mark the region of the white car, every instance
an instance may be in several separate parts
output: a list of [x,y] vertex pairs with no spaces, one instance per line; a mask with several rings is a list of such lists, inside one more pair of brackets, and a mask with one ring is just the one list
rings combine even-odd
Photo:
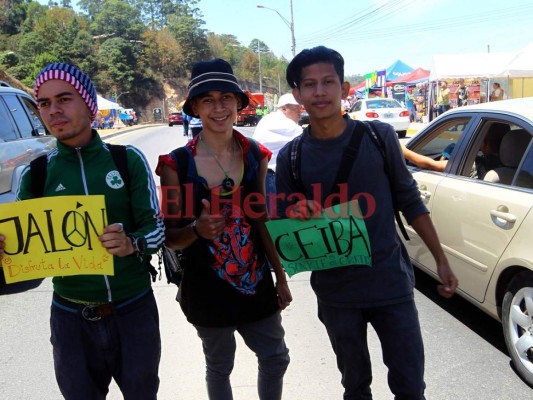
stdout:
[[[418,185],[421,197],[430,211],[445,253],[459,281],[458,294],[502,323],[505,342],[516,371],[529,384],[533,386],[533,134],[533,97],[486,103],[452,109],[433,121],[407,144],[408,149],[439,160],[443,153],[450,153],[443,172],[423,170],[407,163]],[[429,251],[415,231],[406,225],[411,240],[403,242],[415,266],[437,278],[436,265]],[[498,138],[492,145],[492,152],[486,147],[491,138]],[[451,144],[456,144],[450,152]]]
[[392,125],[400,138],[405,137],[410,121],[409,111],[401,103],[394,99],[384,98],[372,98],[368,99],[363,99],[356,101],[350,109],[348,113],[351,119],[365,121],[377,120]]

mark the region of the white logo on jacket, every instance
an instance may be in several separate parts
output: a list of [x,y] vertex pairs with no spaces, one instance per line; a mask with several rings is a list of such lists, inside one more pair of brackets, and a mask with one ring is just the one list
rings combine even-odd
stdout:
[[119,189],[123,187],[124,185],[124,181],[121,176],[120,173],[116,170],[114,170],[109,172],[106,176],[106,182],[108,186],[114,189]]
[[66,189],[60,182],[59,184],[56,188],[55,190],[56,192],[66,190]]

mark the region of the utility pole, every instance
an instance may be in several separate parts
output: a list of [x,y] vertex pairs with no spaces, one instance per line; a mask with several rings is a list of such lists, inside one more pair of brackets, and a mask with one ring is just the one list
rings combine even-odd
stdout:
[[257,40],[257,47],[258,55],[259,73],[259,92],[261,93],[263,92],[262,83],[262,73],[261,58],[260,53],[261,55],[260,42],[258,38]]

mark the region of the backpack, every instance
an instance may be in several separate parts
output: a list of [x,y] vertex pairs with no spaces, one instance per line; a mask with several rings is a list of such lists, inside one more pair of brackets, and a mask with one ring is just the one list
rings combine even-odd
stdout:
[[[168,284],[172,283],[179,287],[181,283],[187,264],[187,257],[185,252],[181,250],[173,250],[164,245],[159,252],[159,270],[163,265]],[[189,170],[189,165],[192,160],[192,154],[183,146],[172,151],[170,154],[175,162],[177,170],[180,188],[181,192],[184,190],[183,185],[191,182],[192,176],[188,176]],[[259,146],[254,139],[248,138],[250,145],[250,149],[249,153],[255,162],[255,169],[257,169],[260,162],[261,156]],[[183,204],[183,208],[187,207]],[[197,193],[195,188],[195,194]]]
[[[47,175],[47,154],[38,157],[30,162],[30,183],[31,191],[35,197],[43,197],[45,184]],[[126,188],[131,198],[130,189],[131,180],[128,167],[127,154],[126,146],[111,144],[107,144],[114,162],[120,175],[123,179]],[[155,282],[158,272],[150,263],[148,269],[153,281]]]
[[[352,139],[343,156],[335,182],[334,187],[337,183],[341,183],[346,180],[356,155],[363,135],[368,134],[384,159],[384,170],[388,179],[391,193],[396,221],[405,240],[410,240],[398,210],[396,198],[392,180],[390,178],[391,174],[388,165],[386,155],[386,146],[381,137],[377,135],[371,122],[367,121],[362,122],[356,120],[354,129],[352,132]],[[305,194],[306,190],[301,179],[301,151],[303,140],[303,135],[299,135],[289,144],[289,169],[291,176],[292,183],[298,192]],[[354,134],[359,127],[363,134],[359,135]]]

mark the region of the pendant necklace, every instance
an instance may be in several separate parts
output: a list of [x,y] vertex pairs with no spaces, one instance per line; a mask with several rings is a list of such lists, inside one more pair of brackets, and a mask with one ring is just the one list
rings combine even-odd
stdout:
[[234,160],[235,158],[233,142],[233,137],[232,140],[232,153],[231,162],[228,171],[225,170],[214,153],[211,150],[207,144],[203,140],[201,132],[200,135],[200,140],[205,147],[210,156],[214,159],[220,168],[223,172],[225,176],[220,186],[227,191],[231,191],[235,184],[233,179],[229,175],[232,169]]

